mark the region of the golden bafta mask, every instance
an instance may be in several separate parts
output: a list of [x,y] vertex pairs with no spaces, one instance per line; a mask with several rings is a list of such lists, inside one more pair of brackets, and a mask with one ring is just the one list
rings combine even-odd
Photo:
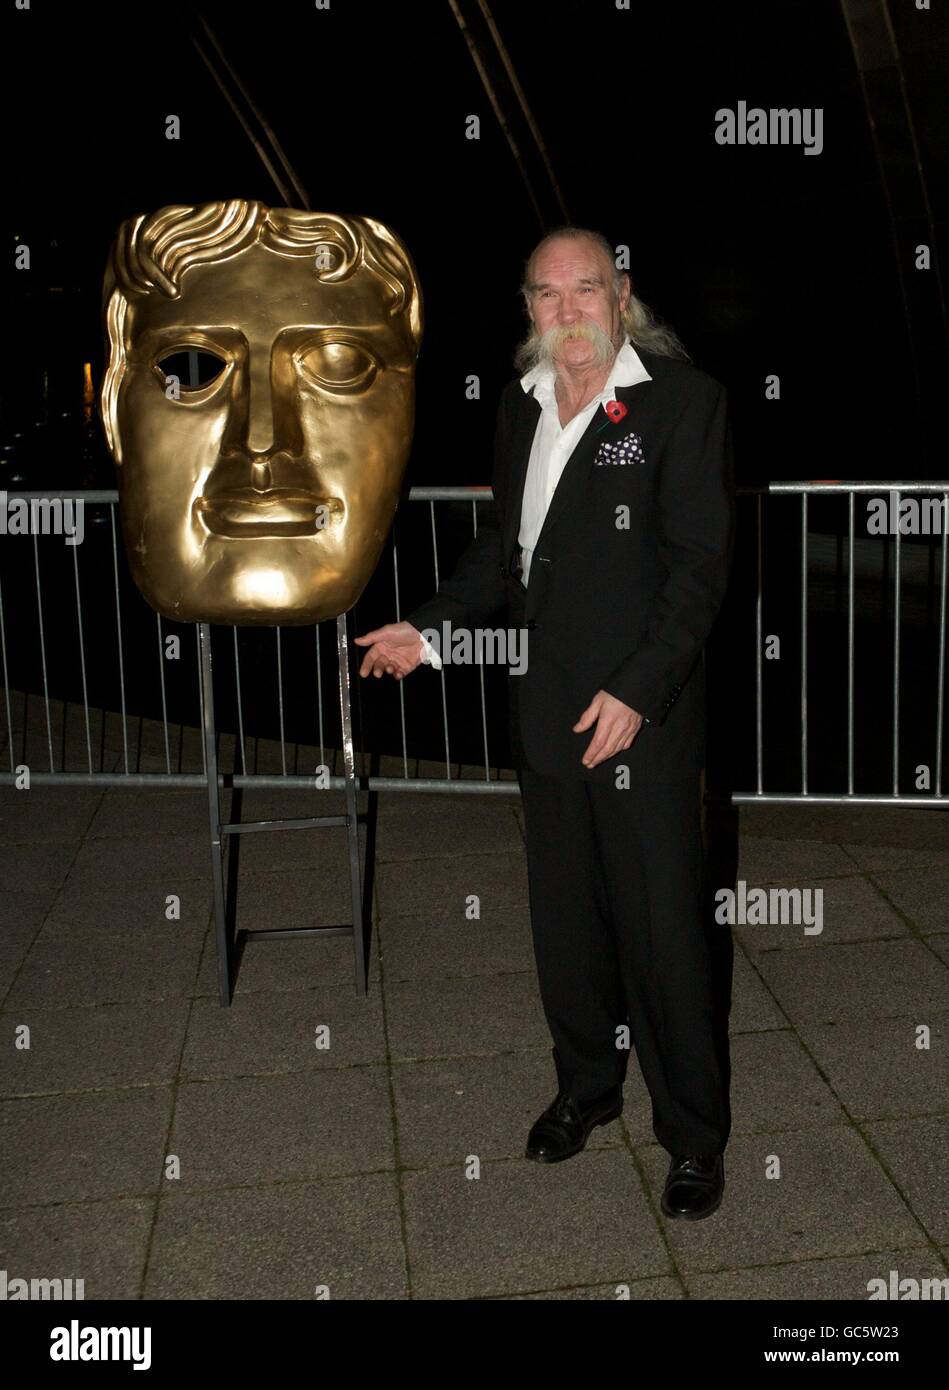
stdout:
[[[268,207],[256,201],[233,200],[196,206],[172,206],[122,223],[105,275],[104,308],[110,355],[101,393],[102,419],[117,472],[123,535],[132,575],[151,607],[171,619],[237,624],[308,624],[346,612],[360,596],[378,560],[395,511],[413,434],[415,365],[422,332],[422,302],[415,269],[406,247],[390,229],[373,219]],[[207,379],[193,381],[179,364],[208,363]]]

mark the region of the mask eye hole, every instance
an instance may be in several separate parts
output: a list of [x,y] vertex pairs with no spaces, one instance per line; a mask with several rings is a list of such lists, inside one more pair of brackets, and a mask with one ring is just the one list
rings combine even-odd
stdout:
[[167,354],[158,360],[155,365],[160,377],[166,387],[172,385],[175,378],[182,396],[204,389],[218,378],[226,365],[225,360],[204,349],[183,349]]
[[345,341],[330,341],[317,344],[300,355],[299,361],[305,372],[320,386],[328,390],[338,392],[352,392],[366,389],[376,374],[378,365],[374,357],[364,348],[358,344]]

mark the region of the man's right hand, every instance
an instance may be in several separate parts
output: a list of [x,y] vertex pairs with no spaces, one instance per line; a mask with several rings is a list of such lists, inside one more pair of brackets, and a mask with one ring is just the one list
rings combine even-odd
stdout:
[[375,675],[378,679],[385,673],[392,675],[398,680],[412,672],[422,661],[422,638],[420,632],[410,623],[404,622],[391,623],[354,639],[356,645],[369,647],[359,670],[360,676]]

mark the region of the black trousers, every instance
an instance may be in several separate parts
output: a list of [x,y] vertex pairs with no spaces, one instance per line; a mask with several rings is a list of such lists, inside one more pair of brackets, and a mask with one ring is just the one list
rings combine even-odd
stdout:
[[[715,1026],[711,955],[702,911],[704,862],[698,783],[680,781],[643,792],[580,780],[547,777],[522,767],[519,775],[525,819],[532,933],[541,997],[554,1044],[553,1053],[559,1087],[583,1102],[624,1080],[632,1046],[652,1100],[653,1132],[670,1154],[723,1153],[728,1138],[730,1114]],[[629,1047],[624,1042],[623,1025],[629,1025]]]

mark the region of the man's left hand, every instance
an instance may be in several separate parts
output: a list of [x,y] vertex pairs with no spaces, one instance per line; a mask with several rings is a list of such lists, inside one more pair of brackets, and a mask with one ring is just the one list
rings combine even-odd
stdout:
[[592,768],[616,754],[629,748],[639,731],[643,721],[642,715],[604,690],[599,690],[574,727],[573,732],[583,732],[596,723],[595,733],[582,758],[584,767]]

